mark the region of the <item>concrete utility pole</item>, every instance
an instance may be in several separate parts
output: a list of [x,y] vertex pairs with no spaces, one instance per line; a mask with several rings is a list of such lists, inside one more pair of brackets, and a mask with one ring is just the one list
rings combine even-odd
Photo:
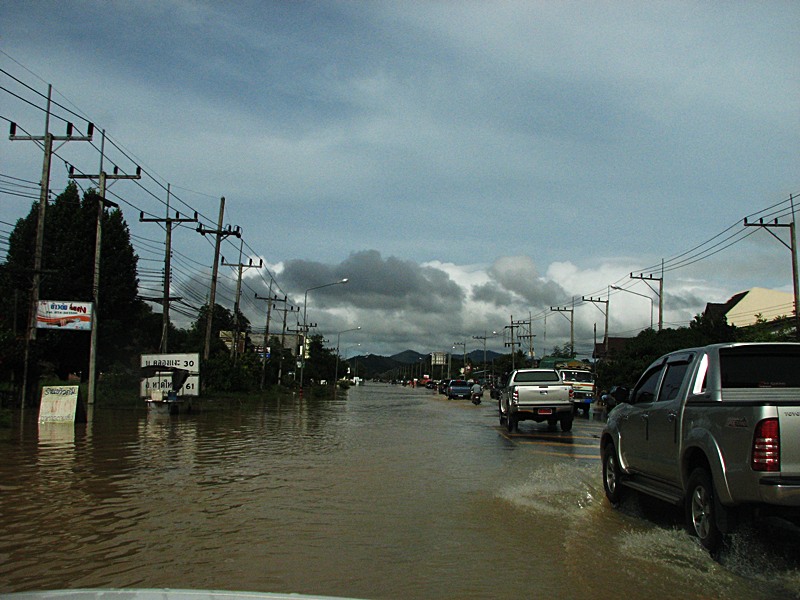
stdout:
[[291,306],[286,303],[287,301],[285,297],[283,300],[275,300],[278,302],[284,302],[284,308],[278,308],[277,305],[273,305],[273,309],[283,312],[283,319],[281,337],[281,349],[279,359],[278,379],[277,380],[279,385],[281,384],[282,378],[283,355],[286,344],[285,343],[287,313],[292,312],[299,312],[299,307]]
[[[664,263],[662,258],[662,277],[655,277],[651,274],[647,276],[640,274],[638,275],[630,274],[630,278],[643,280],[653,292],[657,294],[659,301],[659,308],[658,331],[663,330],[663,285]],[[647,281],[659,281],[659,288],[657,292]]]
[[209,234],[216,235],[214,259],[212,267],[212,277],[206,323],[204,354],[204,360],[208,360],[210,354],[211,334],[215,304],[215,299],[221,239],[231,235],[241,238],[241,232],[238,226],[232,230],[230,226],[224,231],[223,226],[225,199],[223,196],[220,200],[220,206],[218,222],[218,228],[215,230],[205,228],[201,225],[197,227],[196,231],[202,235]]
[[223,255],[222,266],[230,266],[238,268],[237,284],[234,308],[234,329],[233,342],[231,350],[231,355],[235,362],[238,356],[239,326],[239,316],[242,274],[244,268],[251,268],[255,266],[259,268],[263,268],[263,259],[259,265],[253,265],[252,259],[249,260],[249,264],[242,263],[243,240],[240,240],[239,263],[227,263]]
[[[487,338],[497,335],[496,331],[492,332],[490,337],[485,329],[483,336],[472,336],[473,339],[482,340],[483,342],[483,362],[484,380],[487,380],[486,372],[487,370],[487,351],[486,342]],[[432,371],[433,369],[433,358],[432,360]]]
[[269,292],[267,297],[262,297],[255,293],[255,298],[258,299],[267,301],[267,312],[264,339],[264,359],[262,365],[262,371],[260,385],[260,390],[264,389],[266,377],[267,349],[269,345],[271,311],[274,306],[273,302],[286,302],[287,298],[285,295],[283,299],[272,295],[272,281],[271,279],[270,284]]
[[61,147],[68,141],[91,141],[94,129],[93,123],[88,123],[86,136],[73,136],[73,123],[67,122],[66,136],[55,136],[49,132],[49,126],[51,111],[51,105],[52,85],[48,84],[47,101],[45,115],[45,132],[43,136],[20,136],[16,134],[17,124],[11,121],[9,140],[14,141],[28,141],[43,142],[44,157],[40,185],[40,197],[38,211],[36,238],[34,252],[34,266],[31,290],[24,357],[21,404],[23,412],[27,400],[28,374],[31,343],[37,338],[36,323],[36,316],[39,302],[41,281],[45,218],[49,189],[51,158],[54,151],[53,144],[56,140],[62,142],[55,150]]
[[503,328],[509,330],[510,334],[510,342],[504,342],[504,347],[511,347],[512,365],[512,370],[516,369],[515,368],[515,345],[516,345],[514,333],[516,327],[515,323],[513,319],[513,315],[510,315],[510,325]]
[[141,168],[137,166],[135,175],[120,174],[116,165],[112,174],[107,174],[104,170],[104,151],[105,133],[103,129],[101,141],[100,169],[98,175],[78,174],[74,172],[74,167],[70,166],[70,177],[74,179],[97,179],[99,183],[99,195],[96,231],[93,283],[93,306],[91,324],[91,332],[89,366],[88,397],[88,404],[93,405],[95,401],[96,385],[97,337],[98,333],[100,264],[102,240],[102,222],[104,215],[104,209],[107,205],[118,209],[118,204],[106,199],[107,180],[132,179],[141,179]]
[[582,298],[583,301],[592,302],[595,306],[598,304],[605,304],[605,311],[598,306],[597,308],[603,313],[605,318],[604,337],[604,349],[607,356],[608,352],[608,337],[609,315],[609,299],[610,291],[606,300],[602,300],[599,298],[588,298],[584,296]]
[[575,301],[573,296],[572,303],[572,308],[562,307],[550,307],[550,310],[561,313],[569,313],[569,316],[563,315],[570,321],[570,351],[573,359],[575,355],[574,334],[574,307]]
[[[756,223],[749,223],[746,217],[744,220],[744,227],[755,226],[763,228],[788,249],[790,250],[792,261],[794,300],[794,311],[796,334],[796,339],[800,340],[800,279],[798,272],[797,242],[796,233],[794,202],[794,196],[790,194],[790,200],[792,216],[792,221],[789,223],[778,223],[777,217],[772,223],[764,223],[762,218]],[[789,228],[789,233],[790,243],[788,244],[770,230],[772,228]]]
[[170,186],[168,183],[167,191],[166,218],[144,218],[144,212],[140,212],[140,222],[148,222],[165,223],[166,227],[165,260],[163,291],[163,298],[146,298],[150,301],[162,301],[162,335],[160,347],[160,353],[166,353],[168,348],[168,335],[170,319],[169,316],[169,303],[172,301],[182,300],[180,297],[170,297],[171,269],[171,236],[173,224],[177,223],[192,222],[198,222],[198,216],[196,211],[193,218],[181,218],[180,213],[176,211],[174,219],[169,217]]
[[529,319],[512,322],[512,325],[516,326],[520,331],[516,336],[521,348],[523,344],[522,340],[527,340],[528,344],[528,353],[529,359],[533,365],[535,354],[533,341],[536,336],[532,333],[532,320],[530,317]]

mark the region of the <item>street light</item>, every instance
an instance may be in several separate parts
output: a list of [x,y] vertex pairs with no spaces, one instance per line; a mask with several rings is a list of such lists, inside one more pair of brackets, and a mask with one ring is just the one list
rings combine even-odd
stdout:
[[610,288],[616,290],[630,293],[638,296],[643,297],[649,300],[651,304],[650,329],[653,329],[653,312],[654,302],[652,297],[627,289],[620,287],[611,285]]
[[344,333],[361,330],[361,326],[343,331],[337,333],[336,356],[335,378],[334,381],[334,394],[335,396],[338,384],[338,367],[339,359],[340,337],[342,333]]
[[341,284],[345,284],[349,281],[347,278],[343,278],[342,280],[309,288],[305,291],[303,309],[303,353],[301,363],[300,395],[302,398],[304,383],[304,375],[305,355],[307,339],[307,333],[308,331],[306,317],[308,292],[315,290]]

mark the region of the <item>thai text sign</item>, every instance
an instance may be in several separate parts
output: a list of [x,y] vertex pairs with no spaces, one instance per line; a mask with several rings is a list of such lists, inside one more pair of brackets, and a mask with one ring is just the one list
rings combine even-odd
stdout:
[[38,423],[59,422],[74,422],[76,417],[79,386],[76,385],[72,386],[43,386],[42,393]]
[[37,307],[37,328],[47,328],[91,331],[92,303],[83,302],[65,301],[40,300]]
[[175,369],[188,370],[189,376],[177,392],[177,396],[199,396],[200,380],[199,366],[200,362],[198,353],[175,353],[173,354],[141,354],[141,367],[164,367],[163,371],[156,370],[152,376],[143,378],[140,383],[140,397],[146,398],[151,396],[152,390],[160,390],[166,393],[173,389],[173,374]]

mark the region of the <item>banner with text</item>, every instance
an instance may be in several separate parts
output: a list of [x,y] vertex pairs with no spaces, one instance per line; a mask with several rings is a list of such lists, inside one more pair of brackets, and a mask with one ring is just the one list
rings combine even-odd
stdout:
[[39,414],[38,423],[69,422],[75,422],[78,410],[78,394],[79,386],[76,385],[72,386],[43,386]]
[[44,328],[91,331],[92,303],[85,302],[40,300],[37,307],[37,328]]

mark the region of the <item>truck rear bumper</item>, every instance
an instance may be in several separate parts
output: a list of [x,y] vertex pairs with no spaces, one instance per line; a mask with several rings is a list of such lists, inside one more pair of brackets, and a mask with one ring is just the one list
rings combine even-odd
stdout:
[[512,405],[511,409],[511,413],[519,418],[528,419],[533,419],[541,421],[550,418],[558,418],[572,414],[572,405],[560,406],[546,406]]
[[796,477],[789,478],[785,477],[762,477],[759,482],[760,493],[762,500],[766,503],[774,505],[785,506],[800,507],[800,478]]

